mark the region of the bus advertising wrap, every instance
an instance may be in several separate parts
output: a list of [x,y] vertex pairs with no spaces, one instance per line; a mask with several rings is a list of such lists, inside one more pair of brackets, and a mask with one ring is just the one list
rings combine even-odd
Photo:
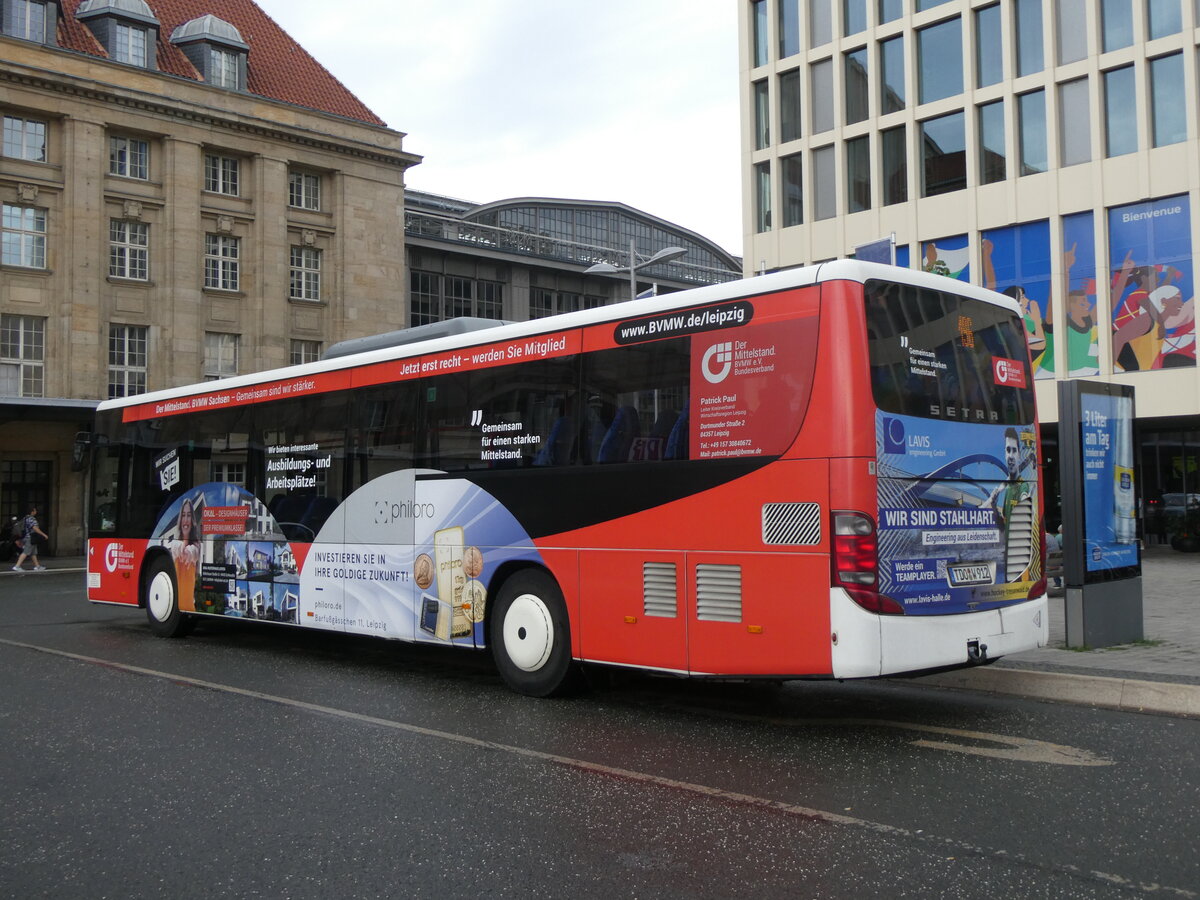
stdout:
[[[900,603],[908,614],[941,614],[974,610],[1026,599],[1041,573],[1035,427],[943,421],[877,412],[877,461],[879,477],[879,590]],[[981,432],[992,436],[981,444],[995,449],[979,453]]]
[[174,564],[181,610],[428,642],[484,645],[483,626],[487,580],[498,565],[514,561],[541,561],[530,540],[511,514],[488,493],[465,481],[439,477],[440,473],[407,469],[375,479],[326,512],[322,524],[311,531],[280,505],[274,512],[239,486],[220,483],[202,484],[174,500],[161,514],[152,542],[168,549]]

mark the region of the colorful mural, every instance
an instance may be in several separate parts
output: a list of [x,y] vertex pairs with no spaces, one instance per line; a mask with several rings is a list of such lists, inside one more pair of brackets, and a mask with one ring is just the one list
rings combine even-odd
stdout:
[[1108,212],[1112,313],[1112,352],[1114,373],[1196,366],[1194,306],[1189,197],[1182,195],[1111,208]]
[[1039,221],[982,232],[980,250],[983,284],[986,288],[999,291],[1015,299],[1020,305],[1035,378],[1050,379],[1054,378],[1053,347],[1046,334],[1046,325],[1051,319],[1051,276],[1049,221]]

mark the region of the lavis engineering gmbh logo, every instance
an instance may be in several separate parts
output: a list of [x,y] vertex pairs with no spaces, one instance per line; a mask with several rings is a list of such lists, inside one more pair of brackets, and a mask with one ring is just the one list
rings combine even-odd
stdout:
[[883,449],[885,454],[906,454],[906,433],[903,421],[897,418],[883,417],[882,424]]
[[[704,354],[701,367],[704,377],[709,383],[717,384],[725,380],[732,368],[733,354],[733,342],[723,342],[711,346]],[[714,371],[714,361],[717,367]]]

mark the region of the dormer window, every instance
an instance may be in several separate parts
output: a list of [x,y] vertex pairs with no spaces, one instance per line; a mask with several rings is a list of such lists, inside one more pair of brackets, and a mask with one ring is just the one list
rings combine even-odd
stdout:
[[113,45],[110,52],[114,60],[142,67],[147,67],[147,30],[143,27],[131,25],[119,21],[115,23]]
[[160,23],[144,0],[82,0],[76,10],[76,17],[86,24],[114,61],[145,68],[156,68],[155,49]]
[[56,44],[56,30],[58,3],[45,0],[0,0],[0,11],[2,11],[3,33],[12,37],[52,45]]
[[214,15],[208,14],[186,22],[176,28],[171,36],[171,42],[182,50],[206,82],[215,86],[233,90],[246,90],[246,64],[248,47],[236,27]]

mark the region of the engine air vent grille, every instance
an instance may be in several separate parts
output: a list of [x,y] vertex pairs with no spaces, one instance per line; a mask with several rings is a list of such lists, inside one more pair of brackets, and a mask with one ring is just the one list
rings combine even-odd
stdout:
[[664,562],[644,562],[643,569],[644,615],[658,617],[676,617],[678,613],[677,604],[677,568],[674,563]]
[[807,502],[786,502],[784,503],[766,503],[762,508],[762,527],[763,543],[770,545],[815,545],[821,542],[821,509],[819,503]]
[[742,575],[740,566],[731,565],[699,564],[696,568],[697,590],[697,617],[702,620],[729,622],[740,622],[742,618]]

